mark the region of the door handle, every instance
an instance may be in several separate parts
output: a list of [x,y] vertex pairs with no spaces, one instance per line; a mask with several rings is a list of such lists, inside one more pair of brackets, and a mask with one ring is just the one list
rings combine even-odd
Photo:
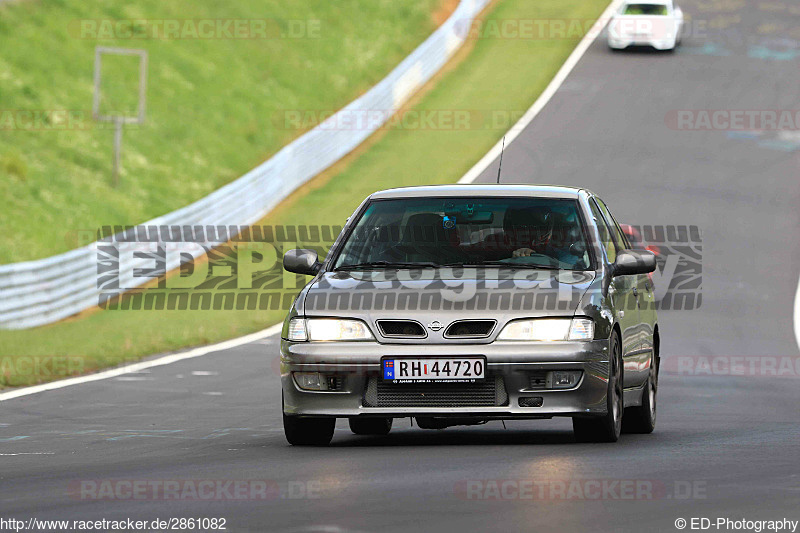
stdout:
[[638,290],[637,288],[633,288],[633,292],[632,290],[634,296],[638,297]]

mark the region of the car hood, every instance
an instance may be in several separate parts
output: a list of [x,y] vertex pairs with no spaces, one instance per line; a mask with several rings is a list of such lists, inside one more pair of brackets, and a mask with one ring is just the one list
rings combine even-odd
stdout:
[[[573,316],[588,288],[595,279],[596,273],[591,271],[579,272],[568,271],[475,269],[460,269],[327,272],[322,274],[309,286],[303,302],[302,313],[308,316],[357,318],[368,323],[378,339],[387,342],[434,342],[438,339],[444,341],[444,329],[455,321],[472,319],[493,320],[498,323],[487,342],[491,340],[505,323],[514,318],[555,316],[564,317]],[[383,338],[376,322],[383,319],[416,321],[426,329],[427,338],[423,340],[400,340]],[[443,327],[435,332],[437,322]]]

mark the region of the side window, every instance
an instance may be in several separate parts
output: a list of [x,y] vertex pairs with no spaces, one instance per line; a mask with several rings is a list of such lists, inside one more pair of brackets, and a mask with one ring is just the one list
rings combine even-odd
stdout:
[[607,207],[601,199],[595,198],[608,224],[616,243],[622,248],[630,249],[631,247],[626,235],[622,231]]
[[594,199],[591,199],[589,202],[593,217],[595,218],[600,236],[602,246],[605,248],[609,263],[614,263],[616,256],[616,246],[610,235],[607,224],[603,216]]
[[621,244],[623,248],[628,249],[632,249],[633,247],[630,239],[627,233],[623,232],[618,223],[614,220],[616,226],[617,232],[621,238]]

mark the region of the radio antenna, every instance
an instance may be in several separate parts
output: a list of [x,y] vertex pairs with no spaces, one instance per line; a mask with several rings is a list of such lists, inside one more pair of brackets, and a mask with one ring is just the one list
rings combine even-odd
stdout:
[[500,179],[502,166],[502,162],[504,150],[505,137],[504,135],[502,142],[501,153],[499,163],[497,178],[497,184],[500,184]]

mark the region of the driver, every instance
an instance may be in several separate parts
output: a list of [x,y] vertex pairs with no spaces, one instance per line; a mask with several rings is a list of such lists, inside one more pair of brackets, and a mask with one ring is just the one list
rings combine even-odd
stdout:
[[509,209],[504,217],[503,226],[506,239],[513,251],[511,258],[528,257],[535,255],[542,255],[566,264],[573,264],[579,259],[570,249],[571,241],[570,236],[572,231],[558,231],[575,225],[577,221],[566,220],[559,222],[559,228],[556,227],[556,219],[562,217],[546,208],[528,208],[524,209]]
[[502,223],[506,241],[513,250],[512,257],[526,257],[536,253],[541,253],[552,237],[555,217],[549,209],[523,208],[525,209],[509,209],[506,213]]

